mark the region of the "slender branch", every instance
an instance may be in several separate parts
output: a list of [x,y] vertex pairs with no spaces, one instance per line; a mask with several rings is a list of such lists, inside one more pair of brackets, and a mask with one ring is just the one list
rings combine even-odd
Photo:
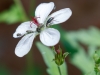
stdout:
[[59,75],[63,75],[61,73],[60,66],[58,66],[59,74]]

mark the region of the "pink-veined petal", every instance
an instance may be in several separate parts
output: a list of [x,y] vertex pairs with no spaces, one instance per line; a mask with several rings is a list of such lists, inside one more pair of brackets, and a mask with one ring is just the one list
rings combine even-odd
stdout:
[[36,31],[37,26],[33,23],[30,21],[26,21],[28,22],[24,22],[19,25],[13,35],[14,38],[18,38],[23,36],[23,35],[27,33],[26,31],[29,30]]
[[59,41],[60,39],[60,35],[59,31],[53,28],[48,28],[46,29],[40,33],[40,39],[43,44],[47,46],[52,46],[56,45]]
[[48,2],[50,3],[42,3],[38,5],[35,11],[35,18],[36,16],[38,21],[41,25],[41,23],[44,24],[44,20],[45,21],[47,17],[53,9],[54,7],[54,3],[52,2]]
[[70,8],[65,8],[63,9],[62,9],[51,14],[48,19],[50,19],[51,17],[55,18],[51,21],[51,25],[58,24],[64,22],[69,19],[72,14],[72,12]]
[[28,34],[23,37],[18,43],[15,49],[15,53],[18,57],[22,57],[27,54],[30,50],[32,46],[33,41],[36,35],[34,34],[36,33],[30,33],[32,34]]

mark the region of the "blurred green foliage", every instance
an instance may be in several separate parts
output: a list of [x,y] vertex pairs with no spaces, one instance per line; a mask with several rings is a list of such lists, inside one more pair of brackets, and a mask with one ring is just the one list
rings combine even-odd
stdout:
[[0,63],[0,75],[11,75],[10,71],[4,64]]
[[3,22],[9,24],[9,25],[12,24],[20,22],[27,21],[28,19],[28,17],[27,17],[25,12],[20,1],[21,0],[14,0],[15,4],[11,5],[12,6],[8,9],[4,11],[0,12],[0,22]]
[[75,31],[66,32],[65,34],[65,31],[59,26],[55,28],[59,29],[61,32],[61,42],[63,47],[64,45],[65,50],[69,51],[71,55],[70,62],[82,71],[83,74],[89,75],[99,75],[99,72],[96,74],[96,71],[94,74],[95,62],[93,58],[93,56],[96,50],[98,50],[98,49],[100,46],[100,39],[99,41],[100,35],[100,30],[98,28],[94,27],[90,27],[90,28],[86,30],[87,29],[82,29]]
[[12,5],[10,9],[8,10],[6,10],[2,12],[0,12],[0,22],[3,22],[9,24],[13,24],[14,23],[26,21],[26,19],[23,14],[23,13],[16,5]]
[[99,41],[100,37],[100,30],[98,28],[94,27],[90,27],[89,29],[85,30],[86,29],[81,29],[77,31],[72,31],[67,34],[66,37],[71,38],[68,40],[72,40],[75,41],[76,40],[86,45],[91,46],[96,46],[94,47],[100,46],[100,39]]

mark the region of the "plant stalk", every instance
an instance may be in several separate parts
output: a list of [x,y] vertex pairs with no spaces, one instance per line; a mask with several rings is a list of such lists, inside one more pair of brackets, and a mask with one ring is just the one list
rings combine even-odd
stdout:
[[59,75],[63,75],[61,73],[60,66],[58,66],[59,74]]

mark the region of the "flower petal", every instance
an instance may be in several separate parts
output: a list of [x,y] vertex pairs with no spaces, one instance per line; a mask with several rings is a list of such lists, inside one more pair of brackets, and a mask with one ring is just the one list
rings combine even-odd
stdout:
[[15,53],[18,57],[22,57],[27,54],[30,50],[32,45],[32,43],[36,35],[34,34],[36,33],[30,33],[32,34],[28,34],[23,37],[18,43],[15,49]]
[[36,16],[38,21],[41,25],[41,22],[43,24],[45,20],[50,13],[53,9],[54,7],[54,3],[52,2],[48,2],[50,3],[41,3],[41,4],[37,6],[35,13],[35,18]]
[[60,35],[59,31],[53,28],[48,28],[46,29],[40,33],[40,39],[43,44],[47,46],[52,46],[56,45],[59,41],[60,39]]
[[30,21],[22,23],[17,27],[17,28],[14,34],[13,35],[14,38],[18,38],[23,36],[23,35],[27,33],[26,31],[29,30],[36,31],[37,26],[33,23]]
[[53,25],[54,24],[58,24],[64,22],[69,19],[72,14],[72,10],[71,12],[70,8],[65,8],[63,9],[62,9],[58,11],[55,12],[49,16],[48,20],[53,17],[54,18],[51,22],[50,24]]

